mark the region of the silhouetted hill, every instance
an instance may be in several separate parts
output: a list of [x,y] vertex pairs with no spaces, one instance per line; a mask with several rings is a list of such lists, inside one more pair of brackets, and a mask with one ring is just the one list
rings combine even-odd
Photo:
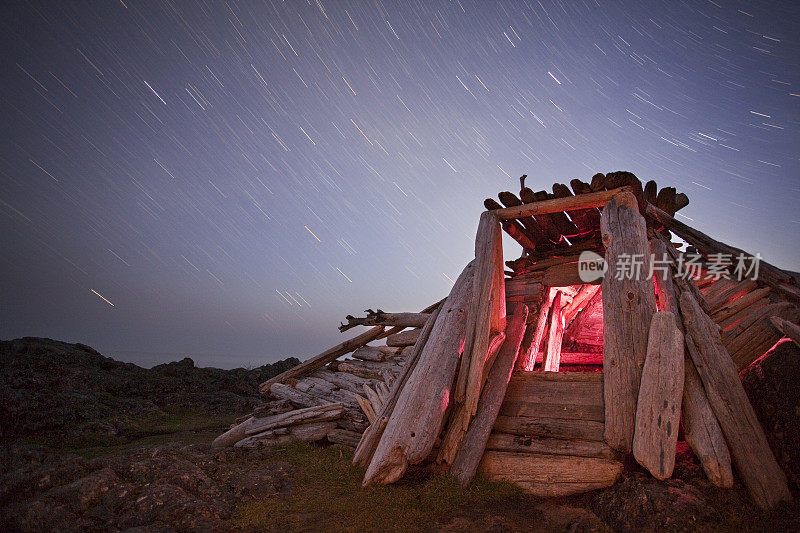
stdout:
[[292,358],[251,369],[235,369],[197,368],[189,358],[148,369],[114,360],[83,344],[72,344],[44,338],[26,337],[9,341],[0,341],[0,437],[6,439],[26,435],[64,430],[69,433],[86,430],[106,430],[113,434],[116,420],[126,417],[138,417],[165,410],[190,410],[211,415],[233,414],[246,412],[263,403],[257,389],[258,384],[298,364],[300,360]]

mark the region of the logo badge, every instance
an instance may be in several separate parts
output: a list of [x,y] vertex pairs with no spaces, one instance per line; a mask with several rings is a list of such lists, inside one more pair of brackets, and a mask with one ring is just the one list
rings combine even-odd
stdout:
[[578,262],[578,274],[580,279],[585,283],[591,283],[603,277],[607,271],[608,267],[603,257],[592,251],[585,251],[580,254]]

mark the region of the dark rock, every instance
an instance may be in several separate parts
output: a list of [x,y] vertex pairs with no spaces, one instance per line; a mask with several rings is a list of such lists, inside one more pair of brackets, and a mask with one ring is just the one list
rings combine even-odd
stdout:
[[197,368],[190,358],[145,369],[132,364],[115,361],[82,344],[70,344],[49,339],[28,337],[0,343],[0,438],[9,439],[45,432],[66,431],[75,436],[89,432],[114,437],[120,432],[120,417],[138,417],[166,409],[186,409],[213,414],[230,414],[248,412],[265,403],[257,391],[260,383],[298,364],[300,360],[293,358],[249,370],[241,368],[230,370],[210,368]]
[[126,531],[230,531],[233,527],[231,521],[236,505],[243,501],[288,493],[292,486],[291,478],[299,472],[297,468],[282,462],[264,463],[262,452],[229,449],[222,452],[208,446],[172,444],[132,450],[90,460],[44,452],[40,449],[17,446],[8,454],[13,463],[5,466],[0,482],[4,496],[0,504],[0,515],[10,518],[10,522],[3,524],[3,530],[40,531]]
[[800,348],[792,341],[786,340],[779,343],[741,372],[740,376],[746,392],[755,411],[764,429],[772,450],[779,464],[786,474],[789,481],[796,488],[800,488]]

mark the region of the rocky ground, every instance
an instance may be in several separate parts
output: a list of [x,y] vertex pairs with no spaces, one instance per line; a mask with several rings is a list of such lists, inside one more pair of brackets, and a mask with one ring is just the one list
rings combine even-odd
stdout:
[[[675,474],[668,482],[656,482],[634,463],[628,464],[623,479],[613,487],[574,497],[547,500],[528,497],[508,485],[478,481],[465,490],[448,478],[415,471],[394,486],[365,489],[359,487],[363,472],[351,465],[351,450],[337,446],[322,447],[297,444],[269,450],[212,450],[207,443],[237,415],[252,410],[260,401],[256,389],[258,383],[298,361],[294,360],[252,370],[196,369],[189,359],[148,370],[107,359],[88,347],[43,339],[24,339],[0,343],[0,421],[3,431],[0,452],[0,528],[12,531],[342,531],[693,531],[697,530],[800,531],[800,508],[796,502],[766,514],[751,505],[742,486],[720,491],[708,483],[695,457],[681,444]],[[783,467],[792,472],[798,445],[796,439],[800,409],[795,378],[800,367],[800,349],[789,344],[742,375]]]

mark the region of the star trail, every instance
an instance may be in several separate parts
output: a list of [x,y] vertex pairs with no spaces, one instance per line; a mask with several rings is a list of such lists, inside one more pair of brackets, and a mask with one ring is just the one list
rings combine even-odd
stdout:
[[[449,1],[399,2],[375,1],[187,2],[17,2],[2,6],[2,147],[0,151],[0,338],[33,335],[89,344],[106,354],[143,363],[129,353],[162,353],[164,361],[188,355],[199,363],[227,367],[264,363],[292,356],[303,359],[343,340],[336,327],[345,315],[376,307],[389,311],[417,311],[444,297],[471,254],[482,200],[502,190],[517,190],[523,173],[532,189],[621,169],[687,193],[692,203],[681,212],[696,228],[793,271],[800,265],[800,64],[800,4],[794,1],[758,2]],[[509,243],[505,259],[516,259],[520,249]]]

